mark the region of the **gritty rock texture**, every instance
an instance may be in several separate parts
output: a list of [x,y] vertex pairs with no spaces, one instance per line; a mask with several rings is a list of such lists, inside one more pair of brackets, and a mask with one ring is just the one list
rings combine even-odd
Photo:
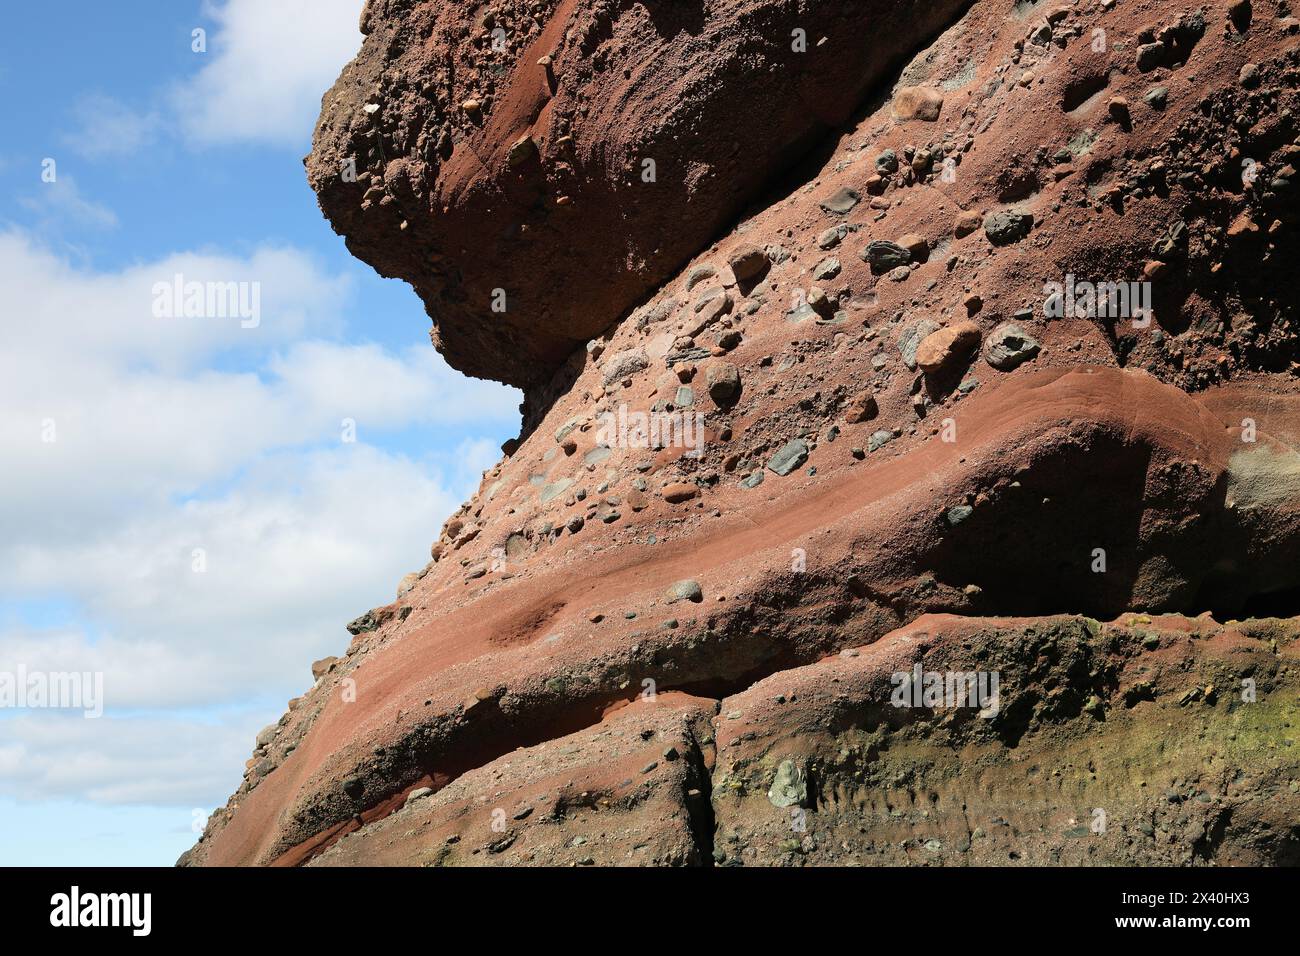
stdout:
[[1002,371],[1010,371],[1036,355],[1041,347],[1035,338],[1014,322],[1007,322],[998,326],[989,334],[984,347],[985,358],[991,366]]
[[[1233,17],[1230,3],[1076,4],[905,5],[573,3],[532,5],[369,4],[367,47],[326,99],[309,170],[326,211],[360,257],[415,283],[437,323],[435,338],[457,367],[529,386],[522,432],[431,542],[430,563],[403,579],[398,599],[359,615],[311,687],[259,736],[245,775],[185,861],[203,865],[589,863],[718,865],[1040,863],[1217,865],[1297,863],[1296,639],[1300,621],[1300,407],[1295,180],[1300,54],[1276,7]],[[914,669],[999,674],[998,708],[893,703],[894,676]],[[328,179],[350,152],[362,156],[365,188]],[[661,192],[644,193],[639,158],[656,157]],[[798,18],[807,20],[807,58],[786,56]],[[508,27],[504,54],[489,41],[496,22]],[[506,311],[489,309],[495,287],[506,289]]]
[[668,694],[621,709],[594,727],[511,754],[471,771],[436,793],[426,787],[414,790],[401,809],[373,825],[347,835],[311,861],[313,866],[465,866],[520,865],[555,866],[702,865],[711,845],[710,776],[714,762],[713,717],[717,702]]
[[782,169],[851,115],[869,89],[917,43],[944,25],[960,0],[819,0],[797,5],[780,0],[731,0],[709,4],[622,0],[498,0],[482,6],[413,0],[369,0],[362,21],[366,43],[324,99],[306,171],[325,213],[353,253],[384,274],[411,282],[433,320],[432,340],[452,366],[473,375],[531,387],[545,382],[579,343],[604,330],[643,295],[668,279]]
[[934,332],[921,341],[917,347],[916,356],[917,366],[924,372],[931,375],[937,375],[967,360],[970,354],[980,343],[981,333],[979,325],[969,320],[959,322]]
[[[719,726],[713,785],[715,822],[714,859],[720,865],[1300,865],[1300,843],[1294,823],[1300,813],[1299,761],[1284,744],[1296,712],[1293,677],[1297,622],[1262,621],[1224,626],[1210,620],[1132,615],[1108,624],[1074,616],[1024,620],[926,616],[857,653],[775,675],[722,702],[722,711],[741,715]],[[912,706],[895,675],[916,672],[998,672],[997,707]],[[1243,701],[1243,679],[1270,690]]]

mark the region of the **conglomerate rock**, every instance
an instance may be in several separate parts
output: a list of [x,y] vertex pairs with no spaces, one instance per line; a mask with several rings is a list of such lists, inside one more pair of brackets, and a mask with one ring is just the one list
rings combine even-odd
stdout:
[[[327,213],[360,257],[415,284],[434,316],[439,344],[457,367],[529,386],[524,430],[433,542],[430,562],[404,579],[398,598],[349,624],[351,644],[259,739],[244,780],[185,860],[195,864],[1297,863],[1295,638],[1300,594],[1300,418],[1296,309],[1297,20],[1273,4],[933,3],[903,31],[881,28],[922,4],[587,2],[483,5],[370,3],[367,47],[327,97],[308,172]],[[893,696],[910,673],[998,678],[997,703]],[[648,143],[665,190],[649,199],[630,169]],[[335,182],[333,171],[365,142],[363,185]],[[794,23],[807,22],[808,60],[785,58]],[[527,308],[496,314],[484,304],[497,286]],[[870,38],[847,35],[863,25],[848,9],[880,11]],[[506,54],[489,53],[495,22],[510,24]]]
[[869,88],[918,43],[945,25],[962,0],[714,0],[498,0],[488,4],[371,0],[362,18],[365,44],[326,97],[306,169],[324,211],[358,258],[415,286],[434,321],[433,340],[452,366],[473,375],[531,387],[543,383],[572,351],[667,279],[803,152],[849,118]]

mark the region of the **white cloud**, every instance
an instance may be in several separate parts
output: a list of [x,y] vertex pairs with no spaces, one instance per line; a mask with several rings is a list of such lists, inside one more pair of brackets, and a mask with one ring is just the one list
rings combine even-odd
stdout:
[[[355,418],[361,428],[367,423],[422,418],[430,421],[453,422],[480,416],[486,407],[500,418],[514,418],[518,408],[509,406],[517,393],[480,380],[472,380],[451,371],[431,347],[414,346],[396,355],[369,344],[342,348],[317,340],[298,345],[270,363],[268,369],[298,405],[314,408],[326,419],[334,421],[341,416]],[[499,447],[495,446],[493,462],[500,457]]]
[[73,107],[73,115],[78,125],[77,131],[63,138],[74,151],[91,158],[131,155],[152,143],[159,131],[162,120],[156,109],[145,113],[138,112],[110,96],[94,92],[84,97]]
[[51,800],[72,795],[98,803],[188,806],[210,812],[214,794],[235,789],[253,738],[260,726],[256,715],[240,712],[224,716],[220,721],[162,717],[88,720],[70,715],[20,716],[0,722],[0,792],[20,794],[25,800]]
[[[72,107],[75,130],[62,138],[72,150],[90,159],[130,157],[168,137],[178,136],[197,148],[254,142],[306,151],[322,97],[362,44],[358,24],[364,0],[205,0],[202,10],[207,37],[207,52],[191,53],[193,72],[187,77],[153,93],[149,107],[137,107],[100,92],[87,93]],[[72,203],[71,192],[65,190],[64,203]]]
[[362,38],[358,26],[363,0],[228,0],[223,5],[207,4],[206,12],[216,23],[216,29],[209,37],[207,59],[196,75],[176,91],[173,101],[183,131],[191,141],[206,145],[246,140],[305,148],[323,95],[360,46]]
[[[0,670],[103,671],[106,717],[87,721],[52,712],[0,718],[0,795],[63,794],[110,800],[169,801],[190,790],[188,756],[122,755],[135,746],[174,751],[194,746],[188,722],[163,716],[147,731],[121,717],[123,709],[182,710],[247,706],[251,700],[286,699],[310,684],[309,661],[346,648],[348,619],[390,599],[399,576],[423,564],[442,520],[478,482],[478,472],[497,460],[496,444],[517,424],[517,391],[454,374],[428,346],[395,353],[372,344],[337,342],[350,292],[348,284],[293,248],[262,248],[241,257],[189,252],[105,274],[75,267],[18,232],[0,233],[0,285],[10,296],[0,320],[5,347],[0,353],[0,597],[18,609],[0,615]],[[151,312],[151,286],[176,271],[192,279],[262,281],[264,318],[258,328],[242,329],[236,319],[158,319]],[[25,620],[18,602],[61,601],[76,608],[76,621],[54,629]],[[374,446],[375,439],[417,427],[429,432],[418,459]],[[219,768],[223,789],[235,782],[249,747],[243,728],[237,754]],[[79,771],[70,775],[30,755],[49,745]],[[456,427],[456,445],[437,453],[439,428]],[[357,420],[357,443],[341,442],[341,419]],[[194,571],[194,549],[202,549],[206,570]],[[144,768],[134,781],[122,766]]]
[[29,193],[19,198],[19,203],[37,215],[36,225],[41,232],[56,231],[66,226],[77,226],[95,229],[112,229],[118,225],[117,216],[111,209],[82,195],[74,179],[64,173],[58,176],[54,182],[41,182]]
[[[516,417],[517,392],[491,383],[467,379],[449,369],[430,347],[416,347],[397,355],[368,344],[343,344],[325,337],[341,330],[350,287],[344,279],[324,273],[309,256],[289,248],[260,249],[245,258],[183,253],[107,275],[82,271],[31,243],[23,233],[0,233],[0,284],[11,296],[2,321],[6,348],[0,352],[0,395],[7,413],[0,420],[0,444],[13,462],[3,477],[6,496],[0,507],[22,526],[39,516],[51,496],[66,502],[67,515],[80,521],[127,495],[151,507],[158,497],[226,478],[235,466],[269,450],[312,442],[339,442],[342,418],[354,418],[361,442],[376,430],[474,421],[509,422]],[[237,318],[156,318],[152,313],[152,286],[177,274],[196,281],[261,283],[262,319],[257,328],[242,328]],[[51,427],[56,441],[42,441]]]
[[[309,335],[333,335],[341,329],[349,286],[346,278],[326,275],[310,257],[288,247],[262,247],[245,257],[205,253],[177,253],[159,261],[133,266],[117,273],[97,274],[79,271],[52,252],[33,243],[25,232],[13,230],[0,233],[0,279],[7,291],[7,307],[19,314],[5,324],[10,345],[59,355],[61,363],[113,364],[128,359],[150,369],[189,370],[223,352],[256,352]],[[160,318],[154,314],[155,285],[173,282],[178,274],[186,281],[257,283],[261,318],[256,328],[243,328],[238,318]]]
[[326,451],[272,454],[224,494],[171,504],[162,499],[120,521],[105,517],[76,535],[57,534],[38,541],[39,521],[19,546],[0,549],[7,589],[26,594],[54,593],[73,599],[91,620],[108,624],[107,637],[65,628],[46,632],[14,631],[0,637],[0,671],[14,671],[20,661],[31,671],[104,673],[104,704],[110,715],[124,708],[185,708],[216,705],[310,685],[308,666],[316,657],[343,652],[349,639],[343,624],[368,608],[392,600],[399,576],[426,561],[428,547],[442,520],[462,499],[440,479],[408,460],[356,444]]

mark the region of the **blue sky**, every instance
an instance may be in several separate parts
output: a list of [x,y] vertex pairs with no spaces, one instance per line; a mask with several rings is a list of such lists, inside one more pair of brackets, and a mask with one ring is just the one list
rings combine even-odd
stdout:
[[[357,48],[360,0],[127,0],[113,4],[73,0],[57,8],[15,5],[0,36],[0,89],[7,111],[0,137],[0,283],[6,291],[0,380],[0,672],[90,672],[104,675],[104,716],[90,720],[76,710],[0,707],[0,864],[168,865],[194,841],[193,821],[222,803],[239,782],[254,735],[310,684],[310,660],[347,648],[346,621],[390,599],[400,576],[423,565],[443,519],[470,494],[518,427],[518,392],[450,371],[428,344],[429,322],[411,289],[354,261],[320,214],[301,168],[321,95]],[[158,317],[153,287],[179,273],[188,281],[257,285],[261,306],[256,325],[242,328],[238,316]],[[205,30],[206,52],[192,51],[193,30]]]

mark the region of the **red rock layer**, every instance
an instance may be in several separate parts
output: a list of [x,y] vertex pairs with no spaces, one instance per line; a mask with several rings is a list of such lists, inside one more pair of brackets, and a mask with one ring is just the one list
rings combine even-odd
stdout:
[[[792,5],[569,4],[535,7],[538,23],[487,91],[484,12],[522,23],[515,5],[436,13],[431,5],[370,4],[368,47],[328,97],[309,170],[327,211],[358,254],[417,285],[459,367],[530,386],[525,432],[433,543],[431,563],[402,580],[396,601],[352,622],[353,644],[261,739],[244,781],[187,859],[204,864],[486,862],[1294,862],[1294,763],[1286,759],[1293,623],[1227,625],[1232,617],[1294,616],[1300,587],[1300,396],[1296,388],[1296,20],[1272,5],[1227,4],[1114,3],[933,6],[948,22],[844,129],[783,180],[776,155],[797,142],[789,105],[809,98],[776,82],[766,105],[726,63],[773,63],[745,46],[784,43]],[[893,710],[883,693],[895,669],[984,654],[1018,694],[1003,723]],[[756,169],[737,192],[701,172],[689,205],[611,189],[644,135],[709,168]],[[813,5],[808,37],[828,36],[808,82],[836,86],[846,63],[859,72],[836,108],[850,110],[891,58],[863,64],[841,17]],[[508,182],[534,175],[546,224],[491,240]],[[515,281],[532,290],[531,311],[457,318],[438,303]],[[320,178],[362,139],[389,163],[360,193]],[[528,101],[521,78],[540,42],[559,50],[556,90]],[[544,102],[539,152],[516,153],[524,102]],[[451,159],[421,159],[420,130],[450,129]],[[1099,805],[1121,822],[1108,843],[1077,832]],[[1121,315],[1089,309],[1085,283],[1110,283]],[[714,245],[702,245],[761,186],[771,192]],[[464,116],[425,124],[477,89],[481,129]],[[929,31],[919,20],[908,35],[872,28],[898,54]],[[487,833],[479,793],[514,822]],[[439,86],[462,50],[475,79]],[[1266,677],[1269,691],[1246,708],[1241,681]],[[754,152],[741,119],[762,127],[769,152]],[[1176,613],[1147,634],[1132,613]],[[557,319],[556,289],[582,320]],[[546,766],[558,746],[573,781]],[[805,831],[790,830],[789,807],[806,810]],[[668,747],[681,759],[639,771]],[[613,259],[629,262],[627,280],[610,278]],[[1169,750],[1142,748],[1170,727]]]

